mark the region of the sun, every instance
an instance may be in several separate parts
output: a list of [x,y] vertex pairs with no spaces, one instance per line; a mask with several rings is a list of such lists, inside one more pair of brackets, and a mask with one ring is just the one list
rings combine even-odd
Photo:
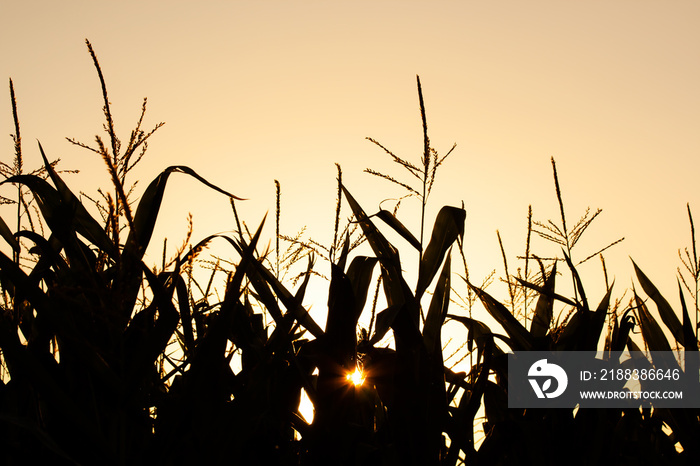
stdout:
[[361,370],[358,367],[353,373],[349,373],[346,375],[346,379],[351,382],[356,386],[360,386],[364,383],[365,379],[365,377]]

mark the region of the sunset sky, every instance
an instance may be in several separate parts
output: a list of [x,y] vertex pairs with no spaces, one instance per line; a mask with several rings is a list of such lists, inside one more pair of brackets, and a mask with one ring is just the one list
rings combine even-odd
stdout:
[[[147,129],[164,120],[167,124],[150,140],[148,157],[135,171],[142,188],[168,165],[187,165],[212,182],[249,201],[240,204],[242,217],[253,227],[274,210],[275,178],[282,186],[282,232],[293,235],[305,224],[311,237],[328,244],[333,234],[336,162],[342,165],[345,184],[369,213],[377,210],[380,201],[404,194],[393,185],[362,172],[369,166],[410,182],[383,151],[364,138],[373,137],[400,156],[418,162],[423,148],[415,75],[422,80],[431,143],[441,154],[458,145],[439,173],[427,217],[430,226],[440,206],[466,204],[467,216],[465,247],[472,278],[478,284],[492,269],[503,275],[496,230],[500,231],[513,270],[524,251],[528,204],[533,206],[534,220],[559,220],[550,160],[555,157],[570,225],[590,207],[604,209],[575,251],[579,260],[623,235],[626,241],[605,253],[609,274],[616,279],[616,297],[632,285],[631,255],[677,308],[677,250],[691,244],[685,204],[689,202],[700,223],[700,27],[700,3],[689,1],[436,1],[373,1],[369,2],[273,1],[247,2],[237,1],[5,2],[0,13],[0,77],[14,79],[27,169],[41,162],[35,141],[40,140],[50,158],[61,157],[63,169],[81,169],[81,175],[65,175],[73,190],[91,193],[110,180],[97,156],[67,143],[66,136],[91,144],[102,127],[100,86],[84,41],[89,38],[100,60],[110,94],[118,134],[126,140],[139,114],[142,97],[148,97]],[[188,211],[194,215],[195,239],[234,228],[227,199],[182,176],[171,179],[158,232],[178,244],[184,236]],[[600,262],[596,260],[581,266],[595,303],[603,296]],[[0,96],[0,133],[14,133],[8,87]],[[404,202],[398,217],[417,232],[418,202]],[[536,237],[531,249],[542,256],[558,254],[555,247]],[[12,140],[6,135],[1,159],[9,164],[13,154]],[[504,286],[496,282],[489,291],[502,297]],[[268,217],[268,239],[275,233]]]

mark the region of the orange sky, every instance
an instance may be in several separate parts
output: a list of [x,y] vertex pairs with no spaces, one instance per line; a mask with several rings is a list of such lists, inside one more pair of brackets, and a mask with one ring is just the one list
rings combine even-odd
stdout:
[[[15,80],[27,165],[34,168],[40,160],[33,141],[40,139],[49,156],[62,158],[64,168],[80,168],[84,174],[68,178],[70,185],[90,193],[109,180],[98,158],[65,142],[66,135],[89,143],[102,126],[100,88],[83,40],[89,38],[98,54],[109,88],[118,131],[126,140],[145,96],[150,100],[146,126],[167,122],[151,141],[149,157],[136,172],[144,185],[167,165],[186,164],[226,190],[249,199],[242,208],[243,217],[253,226],[274,206],[274,178],[283,183],[283,231],[292,234],[306,223],[312,236],[327,244],[332,236],[335,195],[335,161],[342,165],[347,186],[370,213],[382,199],[403,193],[361,171],[368,166],[403,176],[381,150],[363,138],[370,135],[401,156],[418,161],[422,148],[415,75],[421,75],[432,143],[442,154],[455,143],[459,145],[439,175],[427,220],[430,225],[440,205],[465,203],[468,211],[466,249],[474,281],[503,266],[495,233],[499,228],[513,268],[524,247],[527,206],[532,203],[536,220],[558,219],[549,158],[555,156],[571,223],[589,206],[605,210],[581,242],[579,259],[623,235],[627,240],[606,254],[610,274],[617,278],[618,295],[630,285],[633,272],[627,255],[632,256],[678,308],[675,281],[678,248],[690,244],[685,205],[690,202],[700,223],[700,196],[696,187],[700,150],[700,3],[688,1],[629,1],[550,1],[436,2],[400,1],[345,2],[164,2],[17,2],[3,6],[0,18],[0,76]],[[161,220],[160,231],[179,244],[190,211],[194,214],[195,239],[234,227],[227,201],[184,177],[174,178],[166,193],[167,216]],[[581,268],[596,303],[602,296],[599,261]],[[1,94],[0,126],[5,135],[13,132],[8,91]],[[416,203],[406,202],[401,219],[416,230]],[[556,250],[536,237],[532,249],[542,255],[556,254]],[[13,155],[9,136],[4,145],[5,162]],[[496,283],[490,291],[500,296],[504,288]]]

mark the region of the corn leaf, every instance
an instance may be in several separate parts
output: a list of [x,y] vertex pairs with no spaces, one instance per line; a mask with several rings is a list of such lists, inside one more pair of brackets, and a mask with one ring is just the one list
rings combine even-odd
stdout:
[[580,296],[583,311],[588,311],[590,310],[583,285],[578,272],[572,262],[570,257],[566,253],[562,248],[562,252],[565,258],[565,260],[571,271],[575,282],[576,287]]
[[590,318],[589,317],[588,328],[586,334],[589,339],[588,343],[588,347],[592,350],[597,348],[597,344],[604,327],[614,282],[607,291],[605,295],[594,312],[589,314]]
[[[382,282],[391,313],[383,313],[383,322],[391,325],[395,332],[395,336],[399,339],[406,338],[412,341],[421,336],[418,330],[420,311],[419,306],[412,304],[417,302],[407,285],[401,273],[401,265],[398,250],[391,245],[371,221],[363,210],[344,186],[343,191],[354,214],[370,246],[382,266]],[[399,333],[404,336],[396,336],[397,327]],[[399,309],[403,310],[401,314],[398,313]],[[395,322],[398,317],[400,322]],[[404,315],[408,319],[404,321]]]
[[395,267],[400,268],[399,253],[386,239],[371,221],[364,211],[347,189],[343,185],[343,191],[346,197],[355,217],[360,225],[363,232],[375,255],[382,261],[393,264]]
[[432,281],[440,266],[449,248],[458,238],[462,238],[464,233],[464,224],[466,217],[466,211],[461,208],[457,208],[449,206],[444,206],[438,214],[432,232],[430,241],[420,261],[419,273],[415,296],[419,302],[424,292]]
[[671,347],[661,328],[649,312],[645,304],[635,292],[634,295],[643,337],[648,346],[651,351],[671,351]]
[[195,348],[195,339],[193,331],[192,312],[187,286],[182,276],[177,273],[174,277],[176,291],[177,295],[180,319],[181,320],[183,336],[187,353],[189,353]]
[[419,251],[423,250],[422,249],[421,244],[419,240],[390,212],[386,210],[381,209],[376,215],[401,236]]
[[66,246],[75,242],[75,233],[79,233],[100,249],[114,257],[116,249],[105,233],[101,226],[87,212],[79,201],[71,193],[66,202],[66,193],[60,193],[44,180],[35,175],[18,175],[9,178],[1,183],[22,183],[32,191],[41,212],[49,228],[61,241]]
[[477,295],[490,315],[498,322],[512,339],[516,347],[512,348],[514,350],[532,350],[534,342],[532,336],[525,328],[510,312],[505,306],[481,289],[471,284],[468,284]]
[[[480,321],[467,317],[448,314],[447,317],[461,323],[466,327],[468,332],[467,347],[470,352],[473,350],[473,345],[476,340],[478,346],[486,335],[493,335],[493,334],[489,327]],[[479,347],[479,352],[484,348]]]
[[31,271],[30,276],[38,279],[50,266],[59,275],[65,275],[70,273],[70,267],[59,253],[60,249],[60,243],[55,237],[51,237],[48,241],[39,234],[29,230],[25,230],[17,233],[17,237],[24,237],[29,239],[37,245],[30,250],[39,253],[40,258],[37,264]]
[[[514,278],[522,285],[526,287],[536,291],[541,294],[548,294],[547,290],[541,286],[528,282],[517,277]],[[578,307],[576,302],[557,293],[553,293],[552,297],[557,300],[574,307]]]
[[378,259],[373,257],[368,257],[360,256],[353,259],[347,271],[347,276],[351,283],[355,302],[354,314],[356,315],[355,320],[357,321],[365,305],[368,291],[375,265],[378,263]]
[[167,182],[171,173],[182,173],[190,175],[208,187],[229,197],[238,200],[242,200],[242,198],[237,197],[218,187],[210,183],[188,167],[184,166],[171,166],[166,169],[155,179],[151,183],[143,194],[136,211],[133,222],[133,228],[129,233],[125,247],[124,254],[128,256],[132,254],[138,258],[142,257],[150,241],[161,206]]
[[73,228],[93,244],[114,258],[118,252],[111,240],[102,227],[87,211],[79,200],[72,192],[51,165],[48,160],[40,143],[38,143],[44,166],[64,204],[67,208],[66,212],[70,214],[73,222],[75,223]]
[[632,309],[628,309],[620,319],[620,323],[618,327],[617,320],[613,330],[613,334],[611,340],[611,352],[614,353],[622,352],[629,341],[629,333],[634,329],[635,323],[634,315],[632,315]]
[[253,269],[256,269],[270,286],[294,318],[308,331],[318,339],[324,332],[313,319],[302,305],[296,301],[295,297],[286,289],[270,271],[257,261],[252,261]]
[[[356,303],[351,280],[336,264],[331,264],[331,280],[328,301],[328,315],[323,339],[325,350],[331,357],[335,363],[334,367],[342,367],[347,370],[351,370],[354,364],[356,340],[356,328],[358,315],[355,311]],[[324,372],[324,376],[329,374]]]
[[375,331],[369,342],[372,346],[373,345],[380,341],[387,333],[398,314],[404,306],[404,303],[391,305],[377,314],[375,327]]
[[349,252],[350,240],[350,236],[349,232],[347,232],[343,243],[343,247],[341,251],[340,257],[337,262],[337,264],[341,270],[345,270],[347,260]]
[[683,341],[685,349],[688,351],[698,352],[697,338],[693,329],[693,324],[690,319],[686,305],[682,288],[679,280],[677,280],[679,289],[679,294],[683,316]]
[[310,255],[308,259],[308,263],[307,270],[304,276],[302,283],[297,290],[294,295],[295,300],[300,304],[302,304],[306,293],[315,261],[314,256]]
[[447,259],[441,273],[433,295],[425,322],[423,332],[424,343],[429,355],[436,355],[441,352],[441,329],[447,315],[450,299],[450,276],[451,270],[450,253],[448,252]]
[[556,267],[556,262],[549,275],[545,280],[538,299],[531,325],[530,332],[534,338],[544,337],[548,332],[553,315],[554,291],[555,287]]
[[656,304],[660,317],[675,339],[680,342],[683,346],[687,348],[682,325],[675,313],[666,299],[660,293],[656,287],[641,270],[634,261],[632,261],[635,272],[642,288],[645,292]]
[[20,247],[19,243],[12,233],[10,229],[2,218],[0,216],[0,235],[12,248],[16,252],[20,252]]

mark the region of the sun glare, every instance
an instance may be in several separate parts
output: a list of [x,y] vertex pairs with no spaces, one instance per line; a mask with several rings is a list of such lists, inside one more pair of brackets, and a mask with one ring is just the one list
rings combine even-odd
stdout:
[[356,386],[360,386],[364,383],[365,379],[365,377],[361,370],[358,368],[353,373],[349,373],[346,375],[346,379],[351,382]]

